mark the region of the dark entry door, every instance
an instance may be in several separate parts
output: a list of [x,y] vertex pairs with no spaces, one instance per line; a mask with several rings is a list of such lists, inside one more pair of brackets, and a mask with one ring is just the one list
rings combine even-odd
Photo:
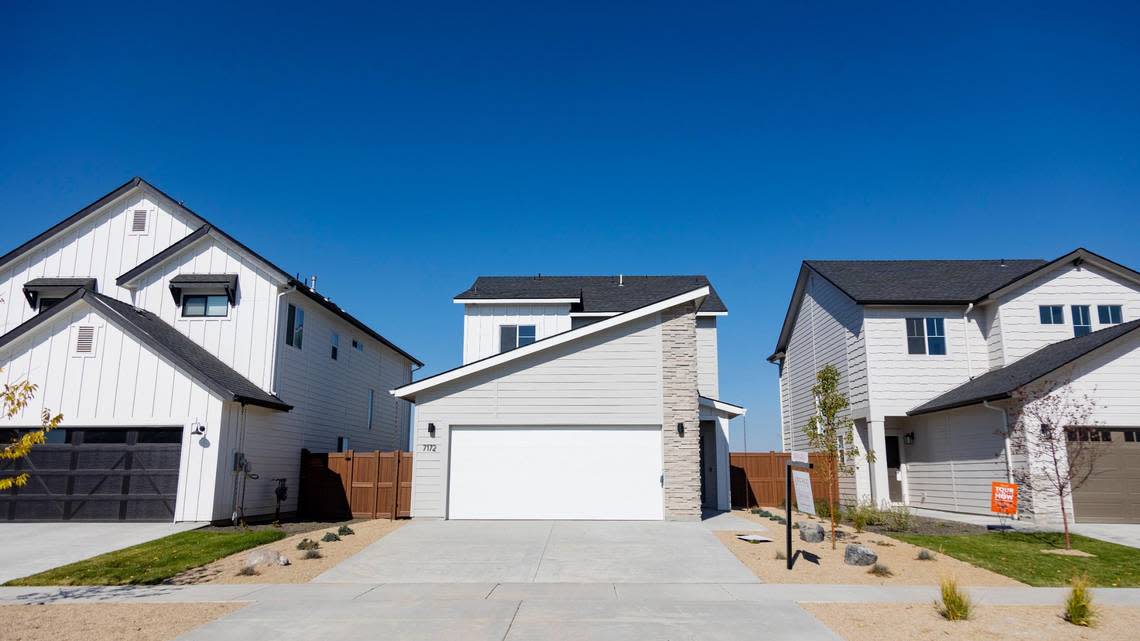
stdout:
[[899,437],[895,435],[887,435],[885,438],[886,450],[886,463],[888,478],[888,487],[890,501],[902,503],[903,499],[902,485],[900,472],[901,468],[901,460],[899,449]]
[[[110,428],[59,429],[49,434],[49,442],[34,448],[28,458],[0,467],[5,472],[26,471],[31,475],[27,486],[0,493],[0,520],[173,521],[177,490],[182,434],[182,427],[145,427],[128,429]],[[7,442],[16,435],[16,430],[0,430],[0,438]]]

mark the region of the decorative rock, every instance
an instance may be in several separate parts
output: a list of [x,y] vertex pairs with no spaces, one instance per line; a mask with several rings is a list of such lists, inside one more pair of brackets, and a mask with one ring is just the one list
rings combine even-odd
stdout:
[[844,564],[860,566],[870,566],[876,563],[878,559],[877,555],[870,549],[863,545],[849,544],[845,547]]
[[814,543],[825,541],[825,532],[822,526],[817,523],[800,523],[799,536],[802,541]]
[[290,564],[289,559],[283,554],[277,551],[261,549],[263,550],[255,550],[247,556],[244,565],[247,567],[255,567],[263,565],[275,565],[286,566]]

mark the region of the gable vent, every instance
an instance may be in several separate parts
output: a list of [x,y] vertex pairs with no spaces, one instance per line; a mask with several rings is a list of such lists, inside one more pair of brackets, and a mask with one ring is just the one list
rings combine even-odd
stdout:
[[147,210],[133,210],[131,229],[132,233],[141,233],[146,232],[148,212]]
[[95,346],[95,327],[91,326],[79,326],[76,332],[75,349],[75,353],[81,355],[89,355],[94,354]]

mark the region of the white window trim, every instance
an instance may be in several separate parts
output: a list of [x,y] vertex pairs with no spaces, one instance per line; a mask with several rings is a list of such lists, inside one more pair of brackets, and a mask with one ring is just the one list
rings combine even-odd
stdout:
[[183,321],[230,321],[234,305],[227,300],[226,314],[223,316],[183,316],[183,310],[186,296],[227,296],[223,290],[218,290],[217,292],[205,291],[197,291],[192,294],[184,294],[179,302],[176,320]]
[[[945,358],[950,356],[951,352],[947,326],[947,318],[943,316],[906,316],[904,320],[903,336],[904,340],[903,348],[907,357],[913,359]],[[924,346],[925,352],[916,354],[909,351],[909,341],[910,337],[905,321],[912,318],[918,318],[922,320]],[[942,321],[943,329],[943,335],[935,337],[943,339],[945,346],[945,351],[941,354],[932,354],[930,350],[930,341],[931,335],[928,330],[927,321],[930,319],[938,319]]]
[[[1062,327],[1069,324],[1071,313],[1066,311],[1067,306],[1063,303],[1038,303],[1038,325],[1048,327]],[[1061,323],[1040,323],[1040,310],[1044,307],[1061,307]]]

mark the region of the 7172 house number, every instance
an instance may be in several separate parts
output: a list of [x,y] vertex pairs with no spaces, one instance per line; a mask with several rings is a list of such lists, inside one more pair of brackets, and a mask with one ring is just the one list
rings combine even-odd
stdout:
[[421,444],[422,452],[436,452],[437,444]]

